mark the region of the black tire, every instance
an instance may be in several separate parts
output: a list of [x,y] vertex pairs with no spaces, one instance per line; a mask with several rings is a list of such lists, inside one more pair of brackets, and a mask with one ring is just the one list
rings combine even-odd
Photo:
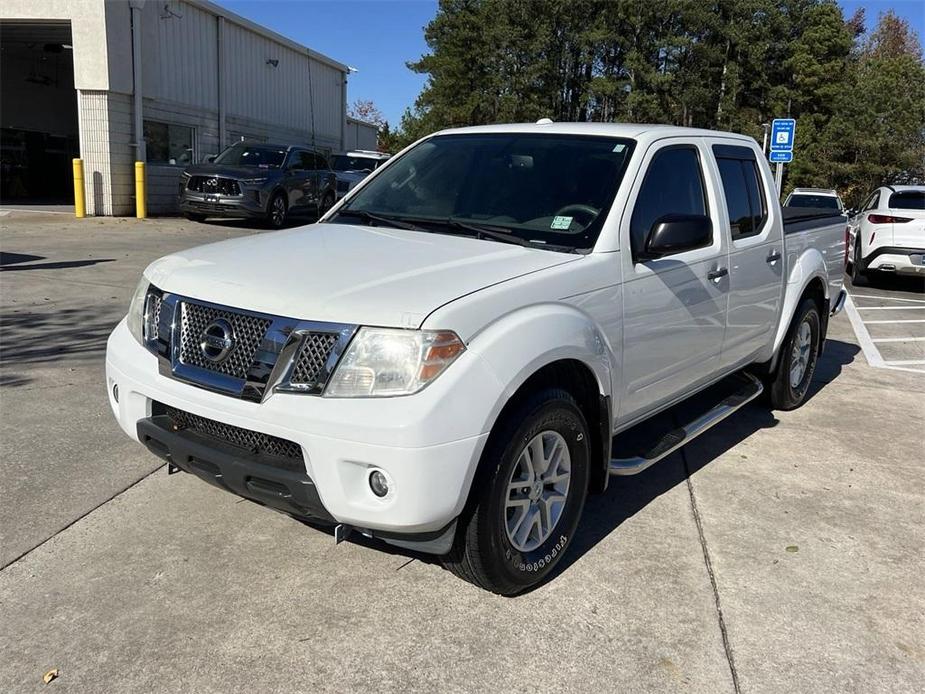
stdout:
[[851,269],[850,276],[853,284],[859,280],[866,277],[866,273],[861,267],[862,260],[861,255],[860,232],[858,232],[855,240],[853,257],[851,263]]
[[200,214],[190,213],[185,214],[185,216],[188,220],[198,223],[202,223],[207,219],[206,215]]
[[[461,517],[453,549],[443,560],[444,566],[459,577],[485,589],[503,595],[515,595],[539,583],[549,575],[573,540],[587,495],[590,458],[588,425],[573,397],[562,389],[548,388],[533,394],[497,423],[484,452],[466,510]],[[521,457],[529,443],[538,437],[545,443],[547,436],[560,445],[563,439],[568,449],[570,477],[558,520],[552,523],[548,537],[533,548],[518,549],[513,543],[507,526],[517,520],[506,507],[510,497],[521,492],[510,487],[516,467],[519,476]],[[546,496],[548,484],[541,481],[540,492],[532,488],[541,498]],[[526,503],[524,517],[530,512],[535,502],[519,498]],[[539,542],[543,523],[533,541]],[[533,535],[532,519],[527,534]]]
[[335,196],[331,193],[327,193],[323,198],[320,205],[318,212],[318,216],[319,218],[324,215],[327,211],[331,209],[335,203]]
[[276,192],[270,199],[267,209],[267,217],[266,219],[268,226],[274,229],[280,229],[284,227],[288,216],[288,206],[286,196],[281,192]]
[[[783,410],[791,410],[800,406],[805,400],[816,366],[819,353],[821,330],[821,320],[819,308],[815,300],[807,298],[800,304],[786,336],[780,348],[780,354],[777,366],[770,382],[770,403],[773,408]],[[805,344],[802,339],[804,324],[808,326],[810,338],[808,348],[805,352],[806,361],[802,368],[800,377],[797,381],[799,354],[805,351],[798,346]]]

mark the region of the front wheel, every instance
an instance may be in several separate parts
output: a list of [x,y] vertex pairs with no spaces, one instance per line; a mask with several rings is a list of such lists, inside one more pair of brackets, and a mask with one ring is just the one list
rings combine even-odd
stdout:
[[777,367],[770,385],[770,397],[772,408],[783,410],[793,410],[803,403],[816,367],[818,358],[821,334],[821,320],[818,305],[813,299],[807,298],[800,305],[786,337],[781,346]]
[[536,393],[500,421],[483,454],[481,473],[476,478],[467,511],[463,514],[454,546],[443,565],[458,576],[483,588],[502,595],[514,595],[536,585],[549,575],[571,543],[587,496],[590,454],[587,424],[574,398],[563,390],[550,388]]
[[288,209],[286,198],[283,193],[279,192],[272,197],[268,206],[267,221],[270,227],[274,229],[280,229],[285,225]]

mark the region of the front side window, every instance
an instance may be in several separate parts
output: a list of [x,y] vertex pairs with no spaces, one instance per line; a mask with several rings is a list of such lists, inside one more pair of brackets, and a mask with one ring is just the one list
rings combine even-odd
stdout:
[[633,254],[637,258],[644,247],[646,237],[656,221],[665,215],[706,215],[707,206],[701,167],[697,149],[691,146],[673,146],[662,149],[652,158],[636,200],[630,224],[630,237]]
[[213,163],[232,166],[249,166],[259,168],[280,168],[286,156],[286,149],[264,145],[238,142],[227,148],[216,159]]
[[146,159],[147,163],[175,165],[187,165],[193,162],[193,128],[185,126],[145,120],[143,124],[143,133],[146,146]]
[[898,209],[925,210],[925,191],[908,190],[892,193],[889,200],[889,209]]
[[590,249],[594,245],[615,196],[635,144],[633,140],[561,134],[495,133],[485,134],[435,136],[415,146],[370,181],[340,211],[335,220],[354,224],[361,214],[370,213],[410,221],[425,231],[452,233],[472,232],[475,224],[532,245],[562,246],[569,250]]

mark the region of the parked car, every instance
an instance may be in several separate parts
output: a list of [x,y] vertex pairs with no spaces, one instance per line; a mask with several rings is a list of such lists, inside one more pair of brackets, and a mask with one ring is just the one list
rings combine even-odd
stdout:
[[925,276],[925,197],[925,186],[903,185],[885,185],[874,190],[861,207],[860,211],[849,220],[849,245],[850,271],[853,280],[874,272]]
[[846,210],[840,197],[836,191],[831,189],[813,188],[795,188],[788,196],[784,203],[784,207],[796,207],[829,209],[836,210],[842,214]]
[[337,178],[337,199],[341,198],[360,181],[386,161],[391,155],[385,153],[363,150],[359,150],[338,154],[332,157],[331,164]]
[[245,142],[236,142],[211,161],[189,167],[180,175],[179,210],[190,219],[203,222],[207,217],[250,218],[264,219],[272,228],[282,228],[289,216],[310,214],[320,216],[335,203],[336,180],[323,153],[304,147]]
[[335,525],[335,540],[353,530],[403,548],[439,555],[450,571],[491,591],[513,595],[545,579],[573,543],[587,493],[605,490],[610,475],[632,475],[661,459],[768,389],[771,406],[790,410],[805,401],[831,316],[842,308],[845,222],[841,215],[807,211],[785,223],[767,162],[754,140],[736,134],[662,126],[564,123],[463,128],[430,135],[377,171],[310,230],[236,239],[169,255],[146,268],[125,318],[114,330],[107,345],[107,382],[111,407],[124,431],[180,471],[296,517]]

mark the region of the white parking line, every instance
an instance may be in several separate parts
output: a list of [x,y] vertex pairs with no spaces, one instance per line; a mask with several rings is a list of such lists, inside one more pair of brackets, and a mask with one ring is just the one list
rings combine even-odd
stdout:
[[870,299],[883,300],[920,303],[925,303],[925,299],[916,299],[893,297],[878,296],[853,294],[852,296],[855,298]]
[[857,310],[901,310],[905,311],[912,310],[925,310],[925,306],[877,306],[873,307],[857,307]]
[[864,322],[867,324],[893,324],[916,323],[925,323],[925,319],[900,319],[896,320],[870,320]]
[[[846,298],[844,309],[851,323],[860,346],[868,363],[871,367],[920,373],[925,373],[925,370],[907,367],[925,364],[924,360],[909,360],[885,361],[877,348],[866,327],[849,292]],[[873,323],[901,322],[905,321],[869,321]],[[920,321],[916,320],[912,322],[925,322],[925,320]],[[888,296],[883,298],[889,300]]]
[[871,340],[875,343],[894,342],[925,341],[925,337],[892,337],[888,338],[875,338]]

